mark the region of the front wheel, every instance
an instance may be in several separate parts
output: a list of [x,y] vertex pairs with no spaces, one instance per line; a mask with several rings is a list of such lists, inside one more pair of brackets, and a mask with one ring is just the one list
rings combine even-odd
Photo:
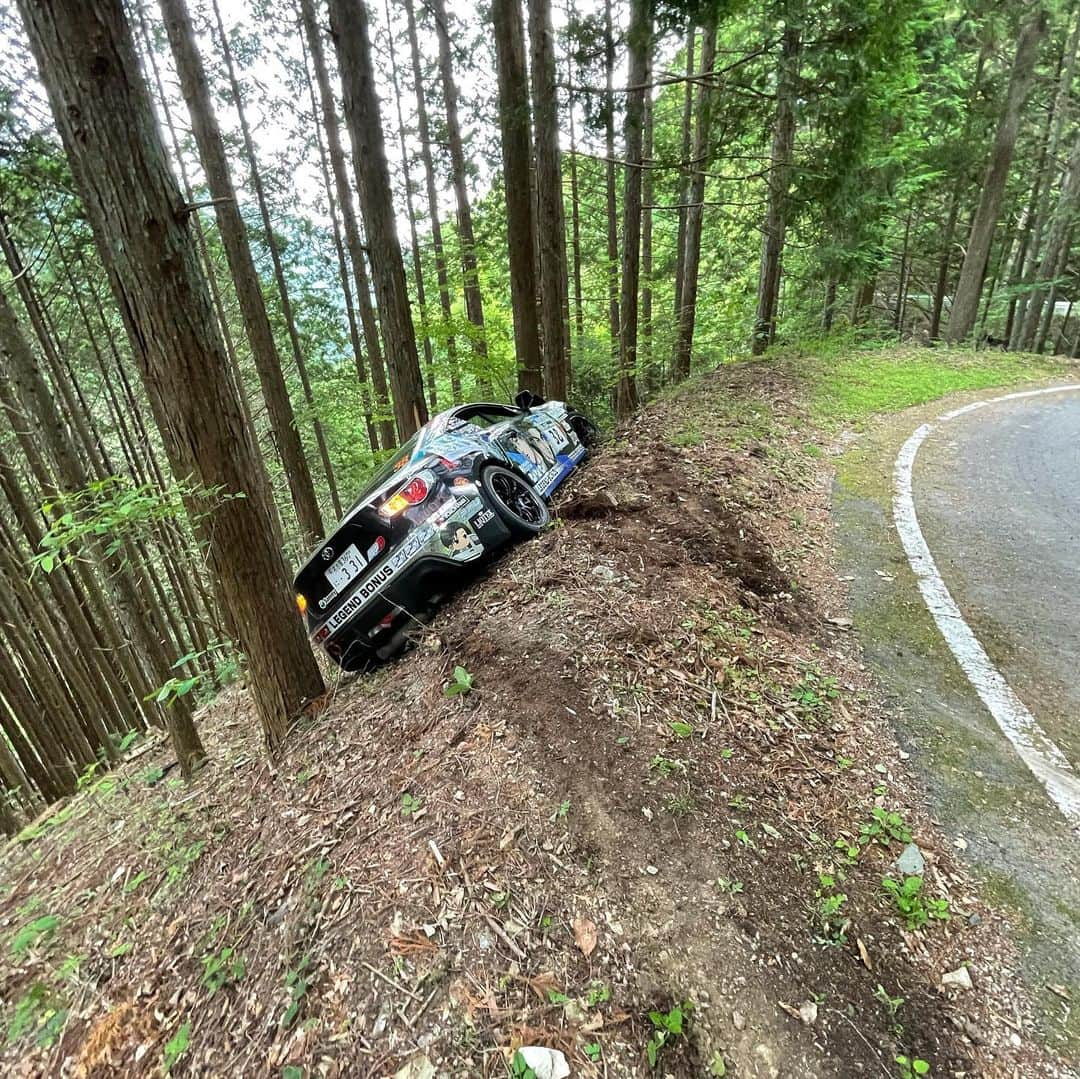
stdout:
[[567,420],[581,443],[587,448],[594,448],[600,440],[600,431],[593,422],[585,416],[572,410]]
[[490,464],[480,475],[480,484],[492,505],[513,536],[517,538],[526,538],[537,535],[550,521],[550,514],[547,504],[531,485],[519,475],[504,467]]

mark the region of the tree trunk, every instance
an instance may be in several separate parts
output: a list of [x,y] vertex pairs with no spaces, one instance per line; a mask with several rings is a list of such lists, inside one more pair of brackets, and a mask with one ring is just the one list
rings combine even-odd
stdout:
[[458,91],[453,75],[450,35],[445,0],[431,0],[439,46],[439,64],[446,115],[447,132],[456,205],[458,230],[464,278],[463,285],[467,317],[474,328],[471,340],[478,367],[478,393],[489,398],[492,394],[481,290],[479,282],[475,240],[466,179],[466,166],[458,110]]
[[[418,117],[418,132],[425,175],[429,217],[441,310],[447,331],[452,324],[453,316],[441,220],[438,203],[431,137],[413,1],[407,0],[406,5],[411,62]],[[455,403],[461,402],[462,394],[455,335],[448,332],[446,336],[447,355],[449,360],[452,396]]]
[[424,370],[427,379],[429,408],[433,414],[438,411],[438,396],[434,360],[434,353],[423,272],[423,263],[418,234],[413,197],[409,147],[401,98],[401,87],[389,0],[385,0],[385,10],[387,23],[387,44],[390,63],[391,83],[394,94],[406,211],[410,234],[411,258],[423,337]]
[[570,140],[570,185],[571,207],[571,244],[574,302],[574,337],[573,350],[574,362],[580,362],[583,353],[585,330],[582,279],[582,252],[580,226],[580,207],[577,151],[574,112],[575,102],[572,97],[569,110]]
[[528,0],[537,199],[536,222],[540,268],[539,275],[544,367],[543,378],[546,397],[564,401],[569,394],[570,380],[568,329],[563,315],[567,307],[567,277],[565,231],[554,41],[549,0]]
[[321,422],[317,415],[314,398],[279,249],[275,237],[265,190],[236,72],[231,48],[221,15],[218,0],[210,0],[216,22],[232,96],[239,120],[245,155],[272,266],[294,362],[309,412],[311,425],[335,513],[340,517],[342,508],[327,444]]
[[951,262],[952,246],[956,228],[960,199],[959,186],[954,186],[950,200],[950,205],[944,232],[942,253],[939,262],[929,329],[929,342],[935,342],[940,338],[941,321]]
[[834,322],[836,306],[838,284],[836,276],[831,276],[827,281],[821,321],[822,330],[827,333],[832,330]]
[[[396,445],[394,425],[391,419],[388,389],[379,332],[365,262],[365,252],[354,208],[340,133],[340,126],[331,88],[321,34],[316,17],[315,0],[300,0],[302,19],[321,101],[323,124],[327,137],[327,148],[334,177],[346,243],[352,265],[361,323],[367,348],[382,448],[389,449]],[[364,382],[362,369],[358,366],[358,377]]]
[[191,118],[192,130],[206,175],[221,236],[267,408],[267,414],[306,543],[314,543],[323,533],[322,519],[281,366],[281,363],[228,165],[225,146],[213,107],[203,62],[197,50],[193,28],[184,0],[159,0],[183,95]]
[[[697,113],[693,150],[693,173],[689,187],[689,199],[684,246],[683,278],[673,364],[673,379],[680,382],[690,374],[693,339],[695,326],[703,214],[708,158],[713,90],[708,83],[701,83],[697,97]],[[717,33],[717,16],[714,8],[709,8],[702,28],[703,36],[700,74],[707,78],[714,68]]]
[[219,500],[203,522],[210,564],[218,582],[218,599],[229,610],[249,665],[253,698],[269,747],[275,748],[285,736],[288,719],[323,690],[321,677],[292,601],[277,518],[270,503],[268,481],[232,383],[177,185],[170,171],[120,0],[55,0],[47,5],[20,0],[19,7],[64,146],[130,339],[175,476],[233,496]]
[[[658,382],[653,355],[653,293],[652,284],[653,262],[653,229],[652,206],[654,199],[654,109],[652,88],[645,91],[643,129],[643,151],[641,253],[641,358],[638,368],[644,374],[645,396],[651,396],[657,390]],[[645,82],[651,84],[653,77],[652,47],[649,48]]]
[[[1020,259],[1020,269],[1014,276],[1016,285],[1029,285],[1043,253],[1042,239],[1052,213],[1050,202],[1061,140],[1068,118],[1073,114],[1072,87],[1080,38],[1080,14],[1077,14],[1072,32],[1069,36],[1059,63],[1057,91],[1052,108],[1047,116],[1046,133],[1037,165],[1027,229]],[[1020,338],[1028,296],[1023,292],[1010,306],[1009,347],[1018,350],[1023,348]]]
[[531,159],[529,107],[524,37],[520,0],[493,0],[491,11],[495,40],[504,186],[507,212],[507,233],[511,293],[518,374],[518,388],[540,394],[544,393],[536,303],[535,253],[536,241],[533,217],[529,163]]
[[774,125],[768,181],[768,199],[764,223],[756,318],[752,346],[753,355],[761,355],[775,340],[783,255],[787,221],[787,203],[795,136],[795,106],[798,90],[799,55],[801,45],[799,25],[793,25],[790,13],[786,14],[777,79],[777,107]]
[[691,185],[694,167],[690,160],[693,134],[694,73],[697,30],[692,17],[688,24],[686,40],[686,76],[684,85],[680,156],[680,175],[678,222],[676,253],[677,258],[674,285],[674,319],[677,326],[681,317],[683,284],[685,269],[685,244],[688,207],[691,200]]
[[1040,42],[1047,29],[1047,15],[1040,6],[1023,27],[1018,41],[1004,106],[980,192],[979,204],[974,217],[947,328],[947,339],[953,343],[961,341],[971,333],[977,317],[982,286],[1015,146],[1020,114],[1032,80]]
[[625,151],[623,209],[623,239],[620,307],[621,325],[619,375],[616,392],[616,418],[621,421],[627,419],[637,407],[638,295],[640,271],[644,111],[652,32],[652,0],[631,0],[628,40],[628,84],[624,128]]
[[427,412],[394,209],[370,45],[367,8],[363,0],[329,0],[331,31],[342,77],[345,117],[352,141],[353,160],[384,339],[398,438],[404,442],[428,419]]
[[605,88],[605,147],[606,153],[605,176],[607,243],[608,315],[611,353],[616,369],[619,361],[620,343],[618,219],[615,171],[615,145],[614,130],[615,98],[613,81],[616,53],[613,33],[611,0],[604,0]]
[[361,340],[361,331],[356,312],[356,304],[349,274],[349,260],[342,234],[342,229],[328,155],[317,118],[321,111],[321,104],[308,64],[310,47],[304,50],[304,68],[314,119],[314,133],[324,187],[326,192],[341,286],[358,380],[362,394],[362,404],[370,449],[375,453],[379,447],[378,435],[370,407],[370,389]]

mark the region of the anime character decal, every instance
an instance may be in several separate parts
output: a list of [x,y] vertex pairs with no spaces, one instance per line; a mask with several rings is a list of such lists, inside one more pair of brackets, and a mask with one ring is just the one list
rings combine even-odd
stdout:
[[458,519],[453,519],[446,524],[439,530],[439,537],[446,554],[455,561],[462,562],[472,561],[480,556],[483,551],[483,547],[477,535],[467,523]]

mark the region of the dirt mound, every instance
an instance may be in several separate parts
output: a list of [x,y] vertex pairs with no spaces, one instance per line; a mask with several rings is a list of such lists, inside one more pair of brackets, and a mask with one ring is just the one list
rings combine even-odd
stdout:
[[[509,554],[445,609],[405,659],[370,677],[340,685],[272,767],[259,757],[243,694],[222,698],[202,720],[216,763],[190,787],[148,779],[159,764],[150,755],[90,789],[64,822],[9,850],[0,915],[18,927],[48,912],[58,926],[0,972],[4,999],[23,1002],[35,984],[48,992],[1,1059],[31,1075],[71,1071],[80,1046],[99,1074],[142,1075],[173,1061],[173,1074],[374,1076],[504,1076],[513,1049],[535,1043],[565,1051],[577,1076],[897,1074],[897,1055],[930,1060],[936,1074],[1050,1074],[1048,1062],[1008,1043],[1000,937],[925,816],[844,634],[821,619],[841,612],[828,591],[826,483],[817,463],[796,453],[797,435],[774,417],[767,440],[719,402],[757,400],[743,370],[739,392],[686,394],[648,412],[590,464],[557,508],[556,526]],[[949,918],[908,930],[881,884],[910,834],[926,856],[925,898],[946,902]],[[941,991],[940,974],[969,962],[979,994]],[[141,1014],[125,1045],[103,1016],[113,1006]],[[62,1038],[41,1038],[63,1009]]]

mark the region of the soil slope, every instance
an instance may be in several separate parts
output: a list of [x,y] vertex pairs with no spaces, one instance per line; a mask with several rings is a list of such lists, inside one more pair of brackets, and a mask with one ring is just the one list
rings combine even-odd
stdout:
[[[373,676],[339,686],[301,723],[278,762],[263,759],[242,689],[220,696],[201,718],[215,761],[189,788],[162,774],[166,749],[158,740],[28,830],[3,853],[0,982],[7,1033],[6,1074],[287,1076],[508,1076],[516,1047],[541,1044],[564,1052],[576,1076],[902,1076],[917,1058],[939,1075],[1065,1075],[1032,1041],[1001,917],[981,906],[924,803],[861,666],[830,559],[829,470],[809,439],[796,386],[773,364],[724,368],[651,407],[598,454],[560,500],[555,528],[509,554],[447,607],[404,659]],[[902,911],[881,884],[911,837],[925,862],[921,890]],[[941,976],[966,966],[974,988],[942,987]]]

